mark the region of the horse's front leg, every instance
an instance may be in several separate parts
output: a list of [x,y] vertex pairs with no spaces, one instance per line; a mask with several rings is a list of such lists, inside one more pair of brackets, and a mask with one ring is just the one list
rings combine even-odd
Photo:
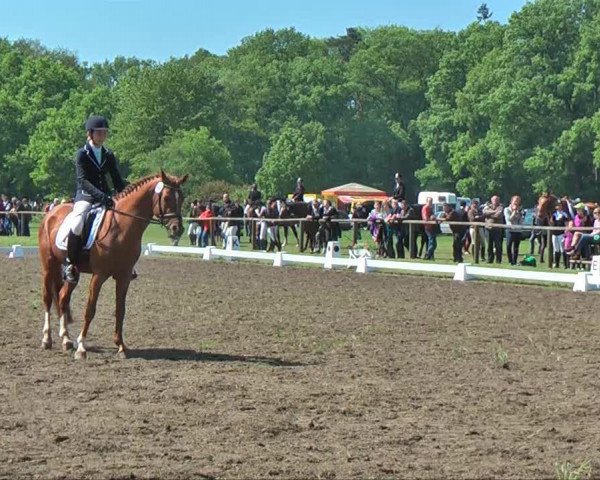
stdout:
[[85,344],[86,339],[90,325],[95,315],[99,293],[103,284],[108,279],[107,275],[93,274],[90,282],[88,299],[85,312],[83,328],[78,338],[78,347],[74,357],[77,359],[85,359],[87,355],[87,352]]
[[116,290],[115,331],[113,335],[113,342],[117,345],[118,349],[117,355],[122,358],[127,358],[127,349],[124,343],[123,336],[123,325],[125,313],[126,302],[126,298],[130,282],[130,276],[124,275],[116,278]]
[[[299,238],[295,224],[291,224],[290,228],[296,240],[297,246],[300,243]],[[287,238],[286,239],[287,241]]]

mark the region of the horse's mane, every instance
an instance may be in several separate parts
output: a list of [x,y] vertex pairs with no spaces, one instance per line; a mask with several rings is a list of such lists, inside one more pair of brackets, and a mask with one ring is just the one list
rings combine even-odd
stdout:
[[137,191],[140,187],[157,178],[161,176],[161,173],[149,175],[140,179],[133,183],[128,184],[121,192],[117,193],[114,197],[115,200],[119,200],[128,196],[135,191]]

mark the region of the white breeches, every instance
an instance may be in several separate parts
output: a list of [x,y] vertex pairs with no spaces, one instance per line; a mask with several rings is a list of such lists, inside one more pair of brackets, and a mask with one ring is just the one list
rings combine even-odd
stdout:
[[267,236],[268,227],[266,222],[262,221],[264,222],[260,222],[259,227],[259,239],[262,240],[266,240]]
[[268,235],[270,240],[274,242],[277,242],[277,231],[278,227],[276,226],[272,226],[268,228]]
[[91,203],[84,200],[79,201],[75,202],[73,210],[69,216],[70,226],[69,224],[70,231],[77,235],[81,235],[87,213],[92,207]]
[[553,250],[555,252],[561,252],[561,253],[565,251],[564,244],[564,234],[560,234],[562,235],[552,235],[551,238],[552,238]]

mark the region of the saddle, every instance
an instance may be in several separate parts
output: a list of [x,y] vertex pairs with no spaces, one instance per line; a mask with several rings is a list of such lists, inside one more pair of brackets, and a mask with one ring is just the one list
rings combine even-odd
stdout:
[[[90,209],[84,222],[84,226],[82,232],[81,237],[83,241],[83,251],[89,251],[91,248],[95,240],[103,220],[106,209],[101,206]],[[70,229],[72,212],[66,216],[58,230],[55,243],[60,250],[67,251],[67,240]]]

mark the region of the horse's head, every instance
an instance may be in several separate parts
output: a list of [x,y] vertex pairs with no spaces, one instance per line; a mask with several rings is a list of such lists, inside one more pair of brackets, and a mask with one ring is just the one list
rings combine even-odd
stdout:
[[556,196],[548,193],[544,193],[538,198],[537,207],[537,216],[540,218],[548,218],[552,215],[559,200]]
[[160,180],[156,185],[154,192],[153,207],[153,214],[169,232],[169,237],[173,239],[178,239],[182,235],[184,230],[181,211],[183,205],[184,197],[181,187],[188,179],[188,175],[181,177],[172,176],[167,174],[161,170],[160,175]]

